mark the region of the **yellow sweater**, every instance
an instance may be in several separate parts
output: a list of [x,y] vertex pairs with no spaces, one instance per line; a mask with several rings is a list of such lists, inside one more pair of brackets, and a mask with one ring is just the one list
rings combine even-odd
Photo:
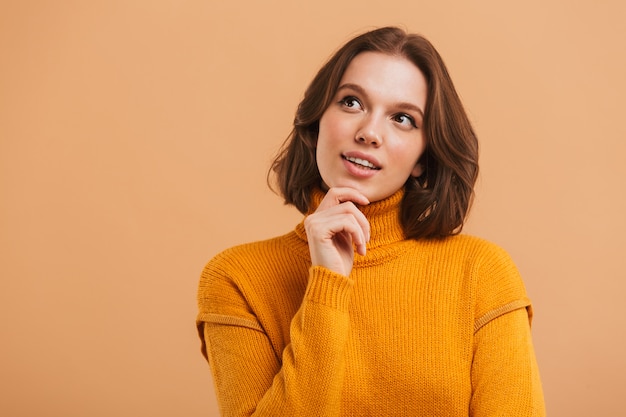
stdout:
[[[545,416],[543,396],[530,333],[531,308],[521,279],[509,256],[495,245],[463,234],[441,240],[406,240],[398,219],[402,190],[387,199],[363,208],[372,228],[366,256],[357,255],[349,278],[320,267],[311,267],[305,231],[301,222],[294,231],[280,237],[230,248],[213,258],[203,270],[198,293],[199,312],[197,323],[203,350],[212,371],[222,416],[481,416]],[[315,208],[324,195],[314,193]]]

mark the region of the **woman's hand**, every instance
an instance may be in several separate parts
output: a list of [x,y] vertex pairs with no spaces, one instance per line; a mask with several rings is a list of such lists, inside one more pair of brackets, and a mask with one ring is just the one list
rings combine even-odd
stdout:
[[370,237],[370,227],[367,219],[355,204],[365,205],[369,204],[369,200],[361,193],[351,188],[330,188],[326,195],[315,212],[307,217],[304,222],[313,266],[323,266],[335,272],[348,276],[352,269],[354,254],[354,245],[359,255],[365,255],[367,243]]

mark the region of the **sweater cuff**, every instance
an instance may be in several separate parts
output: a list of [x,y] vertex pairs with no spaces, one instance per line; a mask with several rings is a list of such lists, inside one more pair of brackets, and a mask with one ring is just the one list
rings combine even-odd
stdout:
[[305,295],[306,299],[318,303],[326,305],[330,307],[344,312],[348,311],[349,302],[354,282],[355,281],[345,276],[331,271],[324,267],[318,266],[312,266],[309,271],[309,281]]

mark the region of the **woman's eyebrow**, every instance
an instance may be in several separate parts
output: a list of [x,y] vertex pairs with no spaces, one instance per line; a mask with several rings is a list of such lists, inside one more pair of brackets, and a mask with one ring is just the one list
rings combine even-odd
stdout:
[[[425,117],[422,109],[416,105],[409,102],[400,102],[395,104],[395,106],[402,109],[419,113],[421,117]],[[366,97],[368,96],[367,92],[360,85],[351,83],[346,83],[339,86],[337,90],[338,91],[345,89],[349,89],[354,91]]]
[[418,106],[411,103],[405,102],[401,102],[396,104],[396,106],[400,108],[405,110],[417,112],[423,119],[424,115],[424,114],[421,108],[418,107]]
[[347,83],[343,84],[338,87],[338,91],[344,89],[351,89],[361,94],[366,95],[366,91],[360,86],[356,84],[350,83]]

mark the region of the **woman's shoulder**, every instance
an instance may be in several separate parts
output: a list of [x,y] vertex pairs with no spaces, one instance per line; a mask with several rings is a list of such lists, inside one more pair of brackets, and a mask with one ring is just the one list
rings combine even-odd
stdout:
[[236,245],[222,250],[212,257],[207,264],[206,268],[234,268],[252,263],[257,264],[272,262],[278,259],[290,256],[305,256],[309,253],[306,244],[294,232],[290,232],[283,235],[261,240],[248,242]]
[[465,259],[472,258],[477,260],[498,259],[503,261],[510,262],[511,258],[509,254],[504,248],[493,242],[484,238],[472,235],[464,234],[458,234],[442,239],[433,240],[427,243],[437,249],[461,256]]
[[458,235],[450,238],[448,244],[460,252],[464,253],[463,257],[465,264],[469,271],[476,289],[477,307],[477,318],[492,310],[511,305],[526,307],[530,304],[523,280],[517,267],[509,253],[498,244],[483,238],[467,235]]

